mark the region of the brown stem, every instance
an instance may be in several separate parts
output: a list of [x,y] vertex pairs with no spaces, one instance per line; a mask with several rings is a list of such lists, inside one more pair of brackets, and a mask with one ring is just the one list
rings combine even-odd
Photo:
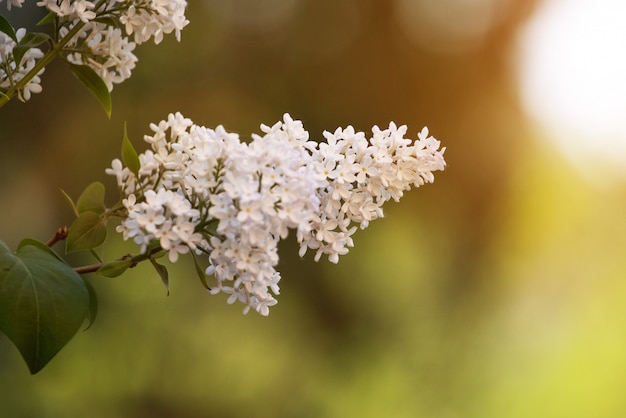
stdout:
[[77,267],[73,268],[75,269],[73,270],[79,274],[84,274],[96,272],[98,269],[105,265],[105,263],[97,263],[99,264],[94,264]]
[[[98,263],[94,264],[76,267],[75,266],[74,271],[80,274],[94,273],[95,272],[102,267],[108,263]],[[129,253],[114,261],[120,261],[135,257]],[[131,263],[130,268],[135,267],[138,263],[138,261]]]
[[53,237],[48,240],[46,244],[49,247],[51,247],[59,241],[66,239],[68,234],[68,228],[67,226],[63,226],[58,229]]

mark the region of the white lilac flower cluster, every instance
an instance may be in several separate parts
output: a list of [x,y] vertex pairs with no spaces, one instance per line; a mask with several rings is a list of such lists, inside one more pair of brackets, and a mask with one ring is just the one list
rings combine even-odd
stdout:
[[[12,38],[1,32],[0,33],[0,91],[7,90],[14,84],[23,78],[27,73],[33,69],[37,60],[44,56],[43,52],[38,48],[31,48],[24,54],[19,63],[16,63],[13,57],[13,51],[17,44]],[[30,99],[32,93],[38,93],[42,91],[40,76],[45,69],[41,69],[34,77],[30,79],[20,92],[20,99],[25,101]],[[16,31],[18,42],[21,41],[26,33],[25,29],[21,28]]]
[[300,255],[304,255],[308,249],[316,249],[315,261],[323,254],[327,254],[331,262],[337,263],[339,255],[346,254],[353,245],[352,236],[357,229],[356,224],[362,229],[366,228],[371,221],[383,216],[382,205],[391,199],[397,202],[406,190],[434,181],[433,171],[443,170],[445,166],[444,154],[445,148],[440,150],[440,141],[429,135],[428,129],[424,127],[415,142],[404,137],[407,131],[407,126],[397,127],[392,121],[385,131],[374,125],[371,138],[367,139],[364,132],[357,132],[350,126],[345,129],[338,128],[333,132],[323,132],[326,142],[320,143],[318,147],[312,150],[313,156],[327,183],[318,193],[321,201],[320,209],[311,225],[311,232],[297,238],[301,242]]
[[[109,91],[112,91],[114,84],[119,84],[129,78],[138,60],[133,52],[136,44],[123,35],[121,29],[95,22],[88,22],[83,28],[67,45],[69,49],[77,49],[81,52],[68,53],[66,57],[69,62],[78,65],[87,65],[92,68],[105,83]],[[60,34],[65,35],[69,29],[63,28]]]
[[125,239],[132,239],[145,250],[158,243],[172,262],[190,250],[208,257],[207,275],[215,277],[216,285],[209,291],[229,294],[228,303],[241,302],[245,304],[244,313],[251,308],[265,316],[278,301],[280,275],[275,268],[278,262],[277,243],[294,229],[303,255],[308,248],[317,250],[316,261],[325,253],[333,263],[353,245],[352,236],[358,225],[364,229],[370,221],[383,216],[382,204],[391,199],[398,200],[405,190],[434,180],[432,172],[444,169],[445,163],[440,143],[423,129],[416,142],[404,138],[406,126],[398,127],[392,123],[384,130],[374,127],[372,137],[368,140],[363,132],[356,132],[352,127],[324,133],[327,142],[312,142],[301,122],[285,114],[283,120],[271,126],[261,125],[263,136],[253,135],[250,143],[241,142],[238,135],[228,132],[220,125],[214,130],[197,125],[177,112],[150,128],[155,133],[144,137],[151,148],[139,155],[140,167],[134,172],[116,158],[107,173],[116,176],[127,214],[117,229]]
[[[62,23],[80,21],[84,23],[92,22],[97,18],[101,20],[105,18],[113,19],[120,22],[124,27],[127,36],[132,36],[135,43],[140,44],[152,39],[157,45],[162,41],[163,35],[175,32],[176,39],[180,41],[180,31],[190,22],[185,18],[186,0],[113,0],[99,1],[77,0],[40,0],[36,5],[45,8],[62,20]],[[95,26],[100,29],[103,26]]]
[[[136,46],[151,39],[158,45],[166,34],[175,33],[176,39],[180,41],[180,32],[189,22],[185,16],[186,0],[107,0],[99,1],[77,0],[42,0],[37,2],[37,6],[46,8],[57,20],[58,38],[63,39],[79,25],[80,29],[62,47],[62,53],[70,63],[90,66],[102,79],[110,92],[115,85],[128,79],[138,59],[133,52]],[[0,56],[2,66],[13,66],[15,71],[0,73],[0,89],[5,90],[19,81],[34,64],[33,60],[44,56],[39,49],[33,48],[29,57],[25,56],[21,63],[11,63],[10,56]],[[40,80],[36,76],[23,91],[23,99],[28,99],[31,92],[41,91]],[[8,37],[0,33],[0,49],[10,49],[15,43]],[[7,0],[8,10],[13,6],[21,7],[23,0]]]
[[[118,84],[129,78],[137,60],[133,52],[136,46],[151,39],[158,45],[166,34],[175,32],[176,39],[180,41],[181,30],[189,23],[185,16],[186,0],[138,0],[128,1],[110,0],[102,2],[95,2],[84,0],[42,0],[36,4],[46,8],[68,24],[60,29],[60,36],[64,36],[79,22],[84,25],[79,32],[67,45],[67,49],[75,52],[67,54],[67,59],[74,64],[90,66],[103,80],[111,92],[114,84]],[[104,17],[119,22],[124,30],[101,22]],[[96,16],[100,20],[95,22]]]

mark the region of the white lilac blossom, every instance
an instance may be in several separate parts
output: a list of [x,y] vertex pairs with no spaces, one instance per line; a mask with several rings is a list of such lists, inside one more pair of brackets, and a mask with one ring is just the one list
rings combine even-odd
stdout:
[[84,0],[42,0],[37,3],[37,6],[47,8],[52,13],[61,18],[66,18],[70,20],[75,20],[77,19],[85,23],[96,18],[95,5],[93,2]]
[[[24,0],[7,0],[7,8],[10,12],[12,6],[17,7],[22,7],[22,5],[24,2]],[[0,0],[0,3],[2,3],[2,0]]]
[[[13,50],[17,44],[11,38],[0,31],[0,90],[7,90],[24,78],[25,75],[33,69],[37,60],[43,57],[43,52],[37,48],[31,48],[24,54],[19,63],[16,63],[13,54]],[[24,101],[29,100],[32,93],[38,93],[42,91],[40,76],[45,69],[41,69],[21,90],[19,94],[20,99]],[[16,31],[18,41],[22,40],[26,33],[25,29],[21,28]]]
[[107,173],[116,176],[127,214],[117,229],[127,239],[132,239],[145,250],[157,244],[168,253],[170,261],[177,261],[178,255],[192,251],[206,256],[209,266],[205,273],[216,278],[210,293],[228,293],[228,303],[243,302],[245,313],[251,308],[266,316],[279,293],[280,274],[275,268],[278,262],[277,243],[294,229],[303,255],[308,248],[316,250],[315,260],[326,254],[333,263],[353,245],[352,234],[359,228],[366,228],[371,221],[383,216],[382,205],[390,199],[399,200],[406,190],[434,181],[433,171],[444,170],[445,163],[439,141],[429,135],[425,127],[414,141],[404,138],[407,128],[392,123],[384,131],[374,126],[371,138],[351,127],[323,133],[327,141],[319,143],[309,140],[309,134],[300,122],[285,114],[282,121],[271,126],[261,125],[262,135],[253,135],[250,143],[241,142],[237,134],[229,133],[221,125],[213,130],[197,125],[177,112],[157,124],[151,124],[152,135],[144,136],[150,148],[139,156],[140,166],[135,173],[116,159]]
[[392,121],[384,131],[374,125],[372,130],[373,136],[368,140],[363,132],[357,132],[350,126],[345,129],[339,128],[333,132],[324,132],[325,142],[320,143],[312,152],[327,181],[327,186],[318,192],[321,201],[320,210],[311,226],[311,231],[307,234],[298,236],[298,240],[301,244],[300,255],[304,255],[308,249],[316,249],[315,261],[325,253],[331,262],[337,263],[339,255],[346,254],[353,245],[352,236],[357,229],[356,224],[362,229],[366,228],[371,221],[383,216],[382,205],[391,199],[398,201],[406,190],[434,181],[433,171],[443,170],[445,166],[443,155],[446,148],[439,150],[440,142],[427,134],[429,129],[425,128],[418,134],[418,140],[414,142],[404,137],[407,130],[406,126],[397,127]]
[[[72,64],[87,65],[95,71],[105,83],[110,92],[113,88],[113,84],[119,84],[129,78],[138,58],[133,54],[136,44],[123,36],[121,30],[98,22],[89,22],[83,28],[68,44],[69,48],[81,46],[83,50],[87,50],[89,53],[81,52],[68,53],[67,58]],[[67,28],[60,33],[67,33]]]
[[175,32],[176,39],[180,42],[180,32],[189,22],[185,16],[186,1],[182,0],[154,0],[150,1],[137,1],[126,10],[120,17],[120,22],[124,27],[126,32],[129,36],[133,35],[134,41],[138,44],[142,43],[152,38],[156,44],[161,42],[164,34]]
[[[152,39],[157,45],[163,40],[163,36],[174,32],[176,39],[180,41],[181,31],[189,22],[184,14],[187,4],[186,0],[132,0],[128,1],[114,0],[99,1],[77,0],[39,0],[37,6],[45,8],[55,17],[58,30],[56,38],[62,45],[57,51],[73,64],[90,66],[102,79],[110,92],[115,84],[119,84],[129,78],[137,62],[134,50],[137,45]],[[11,61],[11,52],[16,43],[0,31],[0,92],[6,92],[27,74],[44,55],[38,47],[29,49],[19,64]],[[32,93],[41,92],[40,78],[43,68],[19,91],[21,100],[28,100]],[[6,0],[9,11],[14,6],[21,7],[23,0]],[[19,40],[24,36],[25,31],[21,29],[17,32]],[[71,38],[62,41],[71,31],[75,32]]]
[[[73,22],[62,28],[59,35],[64,36],[80,21],[83,25],[75,37],[68,42],[67,49],[73,51],[66,56],[69,62],[90,66],[103,80],[110,92],[114,85],[121,83],[130,77],[138,59],[133,52],[136,46],[151,39],[157,44],[161,42],[165,34],[175,32],[176,39],[180,41],[180,32],[189,22],[185,16],[186,0],[138,0],[127,2],[111,0],[97,4],[83,0],[68,1],[44,0],[37,4],[47,7],[50,12],[54,13],[60,18],[69,18]],[[109,17],[119,20],[124,32],[119,28],[94,21],[95,17]]]
[[114,18],[122,24],[128,37],[132,37],[133,42],[140,44],[151,39],[157,44],[161,42],[165,34],[175,32],[176,39],[180,41],[180,32],[189,22],[185,16],[186,0],[133,0],[129,1],[111,0],[98,2],[85,0],[40,0],[36,6],[44,7],[63,21],[82,21],[83,23],[92,22],[97,18]]

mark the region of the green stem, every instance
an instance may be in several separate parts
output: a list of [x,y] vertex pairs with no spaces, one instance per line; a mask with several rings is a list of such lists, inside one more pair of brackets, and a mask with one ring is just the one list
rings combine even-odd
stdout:
[[[64,50],[64,48],[85,25],[85,22],[78,20],[73,28],[57,43],[52,43],[50,50],[35,65],[26,75],[9,89],[6,93],[0,91],[0,108],[2,107],[25,87],[38,73]],[[99,0],[94,7],[94,10],[97,10],[106,3],[106,0]],[[100,15],[104,15],[112,11],[104,9]]]
[[[134,267],[141,262],[151,259],[154,255],[163,250],[160,246],[158,246],[145,253],[133,256],[132,254],[128,254],[114,261],[119,261],[126,260],[130,259],[131,263],[130,268]],[[94,273],[102,267],[108,263],[97,263],[83,266],[75,267],[74,271],[80,274]]]
[[0,107],[2,107],[20,91],[46,66],[55,58],[58,56],[63,49],[84,26],[86,24],[80,20],[58,43],[52,45],[50,49],[35,65],[26,75],[10,88],[7,92],[0,96]]
[[82,275],[83,274],[91,273],[95,272],[107,263],[96,263],[98,264],[94,264],[76,267],[74,269],[75,272]]

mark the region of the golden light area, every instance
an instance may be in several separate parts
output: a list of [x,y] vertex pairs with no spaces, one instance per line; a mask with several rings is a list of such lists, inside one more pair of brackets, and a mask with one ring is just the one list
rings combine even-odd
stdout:
[[615,0],[586,1],[582,0],[549,0],[542,4],[523,32],[520,41],[520,73],[521,91],[526,109],[555,142],[565,156],[582,171],[602,182],[607,180],[598,178],[604,173],[618,173],[625,176],[626,148],[626,28],[624,21],[626,2]]

